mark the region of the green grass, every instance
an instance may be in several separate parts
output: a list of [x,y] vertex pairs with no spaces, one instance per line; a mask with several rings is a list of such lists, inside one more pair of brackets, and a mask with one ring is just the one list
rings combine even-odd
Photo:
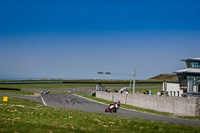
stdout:
[[[47,90],[47,89],[51,91],[51,93],[61,93],[65,92],[66,93],[67,88],[76,88],[91,87],[95,88],[96,86],[96,84],[86,83],[49,83],[45,84],[0,84],[0,88],[16,88],[21,89],[25,91],[29,91],[33,93],[35,92],[39,93],[41,89],[43,89]],[[149,86],[159,86],[159,84],[136,84],[136,87],[139,87],[139,89],[136,89],[135,92],[139,92],[142,93],[142,90],[146,90],[147,89],[142,87]],[[117,87],[118,90],[123,87],[124,87],[124,84],[104,84],[106,88],[113,87]],[[152,94],[156,94],[157,92],[163,90],[161,89],[162,87],[159,88],[153,88],[152,89]],[[132,89],[129,89],[130,92],[128,93],[132,93]],[[125,84],[126,87],[130,86],[128,85],[130,84]],[[59,89],[60,90],[55,90],[55,89]],[[111,91],[113,91],[112,88]]]
[[46,89],[51,88],[72,88],[87,87],[94,87],[97,85],[95,84],[91,84],[75,83],[69,83],[63,84],[65,83],[60,83],[52,84],[54,83],[50,84],[52,83],[48,83],[46,84],[0,84],[0,89],[1,87],[4,88],[48,88]]
[[99,132],[103,133],[108,132],[133,132],[137,133],[150,132],[160,132],[164,133],[175,132],[189,133],[200,132],[200,127],[198,126],[181,125],[161,122],[147,120],[141,119],[127,118],[115,116],[104,115],[102,114],[92,113],[62,109],[53,108],[51,107],[45,106],[40,103],[32,101],[14,98],[8,98],[8,102],[2,102],[2,97],[0,97],[1,101],[0,102],[0,132],[5,133],[9,132],[11,133],[16,132],[25,133],[29,132],[30,133],[40,132],[44,133],[63,132],[63,133],[70,132]]
[[[91,83],[48,83],[44,84],[0,84],[0,88],[73,88],[88,87],[96,87],[96,84],[94,83],[95,84]],[[107,84],[103,84],[104,86],[109,88],[110,87],[119,87],[119,89],[123,87],[124,87],[124,84]],[[162,86],[159,84],[136,84],[136,86]],[[129,87],[129,84],[125,84],[125,86],[128,87]]]
[[19,90],[21,91],[17,90],[0,90],[0,93],[15,94],[28,95],[34,95],[34,93],[29,91],[25,91]]

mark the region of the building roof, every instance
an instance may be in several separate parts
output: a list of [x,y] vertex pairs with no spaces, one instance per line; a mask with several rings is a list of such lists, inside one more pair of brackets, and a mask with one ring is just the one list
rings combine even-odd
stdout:
[[184,69],[176,71],[175,73],[187,73],[196,74],[200,74],[200,69],[194,68],[186,68],[188,69]]
[[200,58],[190,58],[188,59],[183,59],[180,61],[200,61]]

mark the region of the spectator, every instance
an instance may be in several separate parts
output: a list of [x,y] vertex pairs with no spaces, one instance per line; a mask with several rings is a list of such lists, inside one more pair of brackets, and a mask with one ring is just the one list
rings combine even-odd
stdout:
[[114,92],[118,92],[115,88],[114,91]]
[[161,91],[161,96],[163,96],[163,91]]
[[149,95],[149,90],[147,88],[146,91],[147,95]]
[[149,91],[149,95],[152,95],[152,93],[150,89]]
[[146,94],[145,91],[142,91],[143,94]]
[[164,96],[164,91],[161,91],[161,96]]

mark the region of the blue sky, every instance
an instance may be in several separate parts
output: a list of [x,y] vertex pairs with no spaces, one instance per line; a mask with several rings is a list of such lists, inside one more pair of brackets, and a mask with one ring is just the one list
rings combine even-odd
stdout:
[[[164,73],[171,73],[180,69],[186,68],[185,63],[180,61],[181,59],[199,57],[200,41],[200,1],[196,0],[187,1],[183,0],[164,1],[154,0],[150,1],[142,0],[133,1],[129,0],[119,1],[120,0],[100,1],[76,0],[72,1],[62,0],[39,0],[29,1],[21,0],[17,1],[11,0],[1,0],[0,3],[0,62],[0,79],[5,78],[69,78],[100,79],[128,79],[128,76],[123,76],[124,73],[133,73],[133,69],[136,68],[136,79],[146,79]],[[97,71],[112,72],[114,75],[98,75]],[[117,73],[122,75],[115,75]]]

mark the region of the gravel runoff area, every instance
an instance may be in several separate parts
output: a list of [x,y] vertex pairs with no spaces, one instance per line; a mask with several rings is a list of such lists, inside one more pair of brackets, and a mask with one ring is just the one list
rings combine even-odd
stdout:
[[200,121],[190,120],[182,119],[178,118],[174,118],[163,116],[153,114],[134,111],[126,109],[121,109],[121,108],[117,110],[117,113],[106,113],[105,110],[108,105],[107,105],[100,103],[78,96],[70,94],[44,94],[40,97],[41,96],[26,96],[22,95],[4,94],[0,94],[0,95],[5,96],[9,96],[14,97],[31,100],[40,102],[44,102],[47,106],[50,106],[58,108],[63,108],[68,109],[85,111],[90,112],[99,113],[109,115],[119,116],[133,118],[138,118],[152,120],[166,122],[181,124],[193,125],[197,125],[200,126]]

